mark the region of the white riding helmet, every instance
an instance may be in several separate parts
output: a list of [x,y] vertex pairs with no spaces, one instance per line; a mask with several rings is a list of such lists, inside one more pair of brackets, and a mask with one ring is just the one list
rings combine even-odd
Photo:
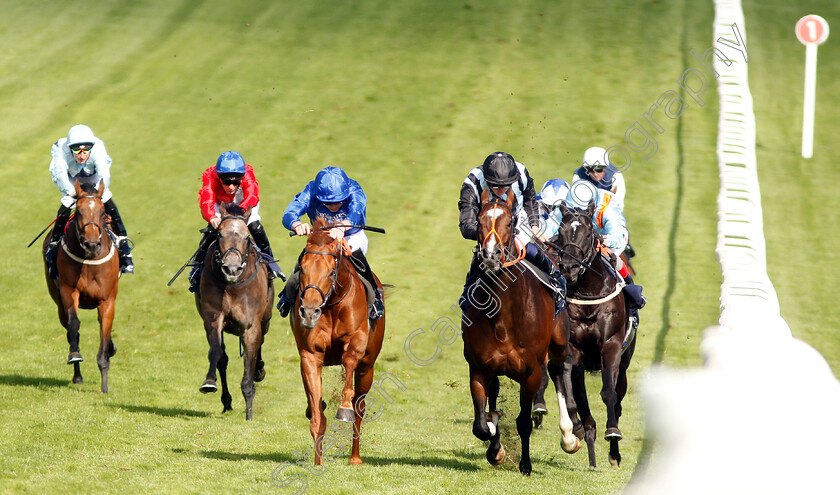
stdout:
[[93,131],[88,126],[81,124],[70,127],[67,136],[67,145],[71,147],[78,144],[87,143],[93,145],[95,141],[95,137]]
[[584,180],[579,180],[572,184],[567,195],[565,202],[568,207],[584,209],[588,207],[590,203],[597,200],[597,190],[595,186],[588,181]]
[[582,165],[585,169],[590,169],[594,167],[605,167],[609,165],[609,162],[607,152],[604,148],[598,147],[591,147],[585,151],[583,158]]
[[562,179],[550,179],[545,183],[540,192],[540,201],[550,210],[559,205],[567,196],[569,189],[568,183]]

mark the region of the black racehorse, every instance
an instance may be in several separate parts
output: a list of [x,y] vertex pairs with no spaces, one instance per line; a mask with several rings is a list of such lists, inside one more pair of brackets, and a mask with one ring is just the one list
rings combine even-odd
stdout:
[[611,465],[618,466],[621,460],[618,443],[623,436],[617,425],[622,412],[621,402],[627,391],[626,372],[634,352],[635,340],[628,317],[628,309],[623,291],[624,282],[611,266],[600,245],[600,240],[593,226],[594,203],[586,211],[561,205],[562,221],[556,242],[561,270],[569,285],[567,301],[571,326],[570,343],[570,358],[564,366],[564,379],[570,380],[573,393],[568,403],[569,413],[575,425],[575,433],[586,441],[591,466],[596,467],[594,445],[596,434],[596,424],[590,412],[584,380],[586,371],[600,371],[602,378],[601,397],[606,406],[607,414],[605,438],[610,443],[609,458]]

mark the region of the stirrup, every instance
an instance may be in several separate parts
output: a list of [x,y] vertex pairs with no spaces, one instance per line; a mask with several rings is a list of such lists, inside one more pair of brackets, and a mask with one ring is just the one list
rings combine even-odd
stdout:
[[374,298],[373,304],[370,306],[368,318],[371,320],[377,320],[384,315],[384,303],[382,299],[378,289],[375,289],[377,293]]

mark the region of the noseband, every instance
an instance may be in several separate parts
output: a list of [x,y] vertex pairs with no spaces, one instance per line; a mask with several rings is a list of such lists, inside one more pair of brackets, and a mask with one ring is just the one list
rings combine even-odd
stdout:
[[[479,218],[489,209],[503,208],[510,217],[511,240],[509,241],[508,245],[503,248],[501,257],[502,267],[507,268],[519,262],[525,257],[526,251],[516,237],[512,210],[500,197],[495,197],[485,204],[479,214]],[[492,218],[491,230],[485,235],[480,247],[483,249],[487,243],[492,237],[496,238],[499,245],[503,244],[502,239],[496,228],[496,222],[500,215],[494,214]],[[511,252],[511,244],[517,248],[517,257],[511,261],[506,261],[506,252]]]
[[[307,290],[312,289],[316,290],[322,297],[322,302],[316,309],[322,309],[327,303],[330,297],[334,294],[336,286],[342,287],[337,281],[339,267],[346,249],[349,253],[349,247],[343,239],[341,239],[338,253],[327,251],[320,251],[304,250],[303,255],[311,254],[329,256],[335,258],[336,262],[335,267],[331,272],[329,276],[331,282],[330,287],[326,293],[317,285],[311,284],[304,286],[298,294],[302,304],[304,294]],[[349,291],[345,291],[343,295],[337,300],[329,304],[335,305],[345,298]]]
[[[218,249],[217,249],[214,256],[216,264],[221,267],[227,256],[231,254],[239,254],[241,261],[240,267],[243,269],[247,266],[249,255],[247,247],[244,253],[234,246],[233,246],[222,252]],[[247,229],[247,221],[244,217],[236,215],[222,217],[220,224],[230,219],[233,220],[239,220],[245,223]]]

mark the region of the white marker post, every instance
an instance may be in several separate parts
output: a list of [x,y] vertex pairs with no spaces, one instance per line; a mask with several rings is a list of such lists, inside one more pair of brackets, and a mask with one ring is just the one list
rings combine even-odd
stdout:
[[802,140],[802,157],[807,158],[813,157],[813,144],[815,109],[815,100],[817,65],[817,47],[827,39],[829,32],[828,23],[820,15],[808,15],[801,18],[797,23],[795,28],[796,36],[806,47],[805,79],[804,84],[804,106]]

